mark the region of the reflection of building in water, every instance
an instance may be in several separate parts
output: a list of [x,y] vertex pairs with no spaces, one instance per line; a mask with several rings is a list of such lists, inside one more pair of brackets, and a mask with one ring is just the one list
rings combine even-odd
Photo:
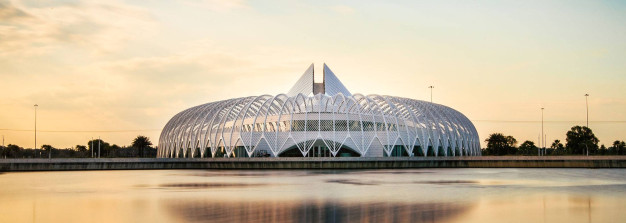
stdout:
[[287,94],[254,96],[214,102],[193,107],[176,114],[164,127],[159,139],[158,157],[257,157],[268,156],[327,157],[346,156],[369,157],[400,156],[480,156],[480,147],[478,135],[473,124],[463,114],[446,106],[425,101],[389,96],[352,94],[324,63],[322,83],[314,83],[314,68],[312,64]]
[[446,222],[470,210],[472,206],[466,203],[364,203],[355,204],[345,203],[304,201],[300,202],[273,201],[263,202],[227,202],[213,201],[209,199],[198,201],[168,200],[165,207],[174,217],[186,222],[382,222]]

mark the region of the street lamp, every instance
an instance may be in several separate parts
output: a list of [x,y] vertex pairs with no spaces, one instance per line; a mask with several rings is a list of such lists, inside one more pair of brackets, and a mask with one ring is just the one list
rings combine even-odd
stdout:
[[34,137],[35,142],[34,140],[35,145],[34,149],[37,149],[37,109],[38,105],[36,104],[34,105],[35,111],[35,119],[34,117],[35,125],[35,132],[34,136],[35,138]]
[[[545,140],[545,138],[543,134],[543,108],[541,108],[541,142],[539,142],[539,147],[542,147],[544,150],[544,154],[545,152],[545,150],[546,144],[544,140]],[[541,155],[541,152],[538,154]]]
[[589,118],[588,113],[588,98],[589,94],[585,94],[586,100],[586,127],[588,128],[589,124],[588,121],[589,123],[588,116]]
[[430,94],[431,97],[431,104],[433,101],[432,97],[433,91],[434,86],[430,86],[427,88],[430,88],[431,93],[430,91],[431,95]]

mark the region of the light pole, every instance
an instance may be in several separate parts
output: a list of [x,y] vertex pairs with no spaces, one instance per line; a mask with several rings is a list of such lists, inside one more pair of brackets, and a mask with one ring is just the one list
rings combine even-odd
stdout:
[[586,104],[586,126],[588,129],[588,123],[589,125],[588,121],[589,123],[588,119],[589,115],[588,117],[588,98],[589,94],[585,94]]
[[430,96],[432,97],[430,97],[431,101],[432,104],[433,100],[432,98],[433,90],[434,86],[430,86],[427,88],[430,88],[430,94],[431,92]]
[[[545,137],[543,134],[543,108],[541,108],[541,142],[538,143],[543,145],[538,146],[544,149],[545,150],[546,145],[545,141],[544,143]],[[542,153],[538,154],[541,155],[541,154]]]
[[34,141],[35,145],[34,149],[37,149],[37,109],[38,105],[36,104],[34,105],[35,111],[35,119],[34,117],[35,125],[35,131],[34,138],[35,136]]

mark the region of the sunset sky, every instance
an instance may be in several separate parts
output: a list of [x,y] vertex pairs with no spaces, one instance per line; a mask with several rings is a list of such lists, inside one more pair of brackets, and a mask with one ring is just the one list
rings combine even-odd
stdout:
[[34,104],[38,104],[37,114],[38,146],[46,143],[60,149],[86,143],[91,137],[120,145],[129,145],[136,135],[147,135],[155,144],[165,123],[178,112],[195,105],[242,96],[285,93],[312,62],[318,71],[325,61],[352,93],[391,95],[430,101],[429,85],[434,85],[434,101],[456,109],[473,121],[482,141],[491,133],[498,132],[514,136],[520,143],[526,140],[536,141],[541,131],[541,107],[545,107],[545,128],[548,144],[557,138],[564,142],[566,132],[572,125],[585,125],[585,93],[589,94],[589,124],[603,144],[610,146],[614,140],[626,140],[626,1],[307,1],[185,0],[173,1],[151,0],[123,1],[53,0],[0,1],[0,135],[4,135],[5,143],[29,148],[34,146]]

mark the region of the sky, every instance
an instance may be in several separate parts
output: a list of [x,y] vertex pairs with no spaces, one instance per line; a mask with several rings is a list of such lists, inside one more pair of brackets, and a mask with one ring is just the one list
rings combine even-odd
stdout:
[[85,144],[93,137],[122,146],[130,144],[137,135],[146,135],[156,144],[162,128],[173,115],[187,108],[205,103],[245,96],[286,93],[312,62],[318,71],[325,62],[352,93],[389,95],[430,101],[430,85],[434,86],[433,101],[456,109],[473,121],[482,142],[490,133],[498,132],[515,137],[520,143],[526,140],[537,141],[541,131],[541,108],[544,107],[544,131],[549,145],[555,138],[565,142],[565,134],[573,125],[586,125],[585,94],[589,94],[589,124],[602,144],[609,146],[616,140],[626,140],[626,1],[399,1],[193,0],[166,1],[158,0],[112,0],[102,1],[80,0],[0,0],[0,131],[5,143],[34,148],[35,107],[37,103],[37,145],[49,144],[57,148],[67,148]]

